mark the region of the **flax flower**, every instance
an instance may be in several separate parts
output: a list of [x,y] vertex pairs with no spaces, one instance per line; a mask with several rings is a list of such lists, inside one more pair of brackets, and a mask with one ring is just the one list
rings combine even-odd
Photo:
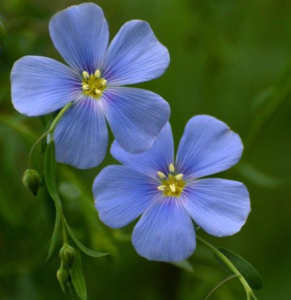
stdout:
[[56,147],[56,157],[59,162],[67,163],[79,168],[88,168],[96,166],[102,161],[106,153],[108,142],[107,121],[118,143],[127,151],[134,153],[140,153],[150,148],[161,130],[169,118],[170,109],[168,104],[159,95],[142,89],[123,87],[123,85],[139,83],[153,79],[162,75],[169,64],[169,56],[168,51],[157,39],[147,22],[135,20],[125,23],[121,28],[108,47],[109,35],[108,25],[101,8],[93,3],[86,3],[70,7],[56,14],[51,20],[49,26],[50,35],[55,47],[70,67],[52,59],[39,56],[26,56],[17,61],[14,66],[11,74],[12,90],[12,101],[16,110],[23,114],[30,116],[40,116],[59,110],[70,102],[74,103],[58,124],[54,136]]
[[230,130],[226,124],[212,117],[203,115],[193,117],[187,125],[179,146],[176,159],[174,159],[174,149],[172,133],[169,123],[163,128],[153,147],[144,153],[135,155],[125,152],[115,140],[110,153],[124,165],[109,166],[102,170],[95,180],[93,187],[93,191],[100,218],[105,224],[113,228],[119,228],[125,226],[141,216],[134,229],[132,236],[132,241],[135,248],[140,255],[150,260],[173,262],[183,261],[192,254],[196,246],[195,230],[192,220],[208,233],[214,236],[220,237],[232,235],[238,232],[245,223],[250,211],[250,203],[248,191],[242,183],[230,180],[211,178],[199,179],[228,169],[237,163],[242,155],[243,145],[238,135]]

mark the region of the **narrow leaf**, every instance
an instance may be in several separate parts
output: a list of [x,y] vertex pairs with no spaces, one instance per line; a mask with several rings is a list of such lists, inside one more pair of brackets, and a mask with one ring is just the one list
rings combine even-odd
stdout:
[[[257,290],[262,288],[262,281],[261,277],[254,267],[244,259],[230,250],[222,248],[218,248],[218,249],[233,265],[245,279],[251,288]],[[231,274],[233,274],[233,273],[225,263],[216,255],[215,256],[216,260],[218,261],[221,266]]]
[[238,172],[242,175],[248,180],[259,186],[267,188],[277,188],[283,185],[284,184],[283,180],[278,179],[280,178],[275,178],[274,176],[267,174],[261,170],[257,168],[256,168],[250,164],[243,162],[239,164],[237,168]]
[[56,209],[56,216],[54,229],[49,248],[47,260],[50,258],[55,248],[58,238],[60,230],[61,224],[61,218],[59,210],[60,209]]
[[82,268],[82,264],[80,252],[76,250],[76,254],[74,263],[72,267],[69,271],[72,283],[75,290],[78,296],[83,300],[87,300],[87,291],[86,284]]
[[67,231],[73,240],[79,248],[82,251],[89,256],[94,257],[101,257],[107,255],[108,255],[108,253],[104,253],[96,252],[88,248],[81,243],[75,235],[67,223],[66,224]]
[[45,181],[45,177],[44,174],[41,178],[41,179],[40,183],[39,188],[45,187],[46,185]]
[[4,40],[5,32],[5,28],[1,18],[0,16],[0,45],[2,45]]
[[56,208],[56,217],[54,231],[52,237],[47,259],[49,259],[55,247],[60,229],[61,223],[61,201],[58,194],[56,182],[56,169],[55,152],[54,143],[52,142],[48,144],[45,155],[45,161],[44,166],[45,170],[44,173],[45,183],[48,191],[52,199],[54,200]]

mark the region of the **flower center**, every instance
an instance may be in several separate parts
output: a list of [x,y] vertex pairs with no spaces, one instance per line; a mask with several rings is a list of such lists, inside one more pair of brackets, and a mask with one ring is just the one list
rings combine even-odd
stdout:
[[163,192],[164,195],[167,196],[179,197],[181,195],[186,183],[183,179],[183,174],[176,174],[175,172],[175,168],[173,164],[169,164],[169,173],[167,176],[162,172],[157,172],[157,174],[161,180],[161,184],[157,189]]
[[101,73],[100,70],[96,70],[94,74],[89,74],[89,73],[85,71],[84,70],[82,74],[83,76],[82,81],[82,85],[83,93],[96,99],[97,99],[102,95],[104,90],[105,90],[107,82],[107,80],[101,77]]

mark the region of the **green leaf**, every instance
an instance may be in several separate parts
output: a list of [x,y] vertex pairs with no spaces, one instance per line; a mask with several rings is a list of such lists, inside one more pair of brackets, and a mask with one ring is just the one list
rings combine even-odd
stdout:
[[60,207],[61,209],[61,201],[58,194],[56,182],[56,170],[55,151],[54,142],[50,142],[47,146],[47,149],[45,155],[45,161],[44,165],[45,171],[45,181],[47,189],[51,197],[54,201],[56,205],[56,207]]
[[39,188],[41,188],[46,186],[45,179],[45,177],[46,176],[42,175]]
[[4,39],[5,33],[5,28],[3,23],[1,19],[1,16],[0,19],[0,45],[2,45]]
[[252,106],[253,106],[254,113],[259,113],[261,109],[265,108],[264,107],[268,102],[270,98],[274,92],[274,87],[269,87],[261,91],[257,94],[252,102]]
[[49,248],[47,260],[50,258],[55,248],[58,238],[61,226],[61,216],[59,210],[60,209],[56,209],[56,216],[54,229]]
[[250,164],[248,163],[242,162],[237,166],[237,171],[246,178],[246,179],[259,186],[267,188],[277,188],[283,185],[284,184],[283,180],[280,180],[280,179],[265,173],[262,171],[256,168]]
[[[217,248],[233,265],[245,279],[251,288],[257,290],[262,288],[262,281],[261,277],[254,267],[241,257],[233,252],[227,249],[221,248]],[[225,263],[216,255],[215,254],[215,258],[224,269],[231,274],[233,274],[233,273]]]
[[179,268],[192,273],[194,271],[193,267],[188,260],[184,260],[186,261],[179,262],[175,262],[171,263],[173,265]]
[[82,300],[87,300],[87,291],[86,284],[82,268],[82,264],[80,252],[76,250],[76,254],[74,262],[72,267],[69,271],[72,283],[77,294]]
[[67,223],[66,224],[67,231],[75,243],[79,248],[80,250],[89,256],[94,257],[100,257],[108,255],[108,253],[104,253],[96,252],[88,248],[81,243],[75,235]]

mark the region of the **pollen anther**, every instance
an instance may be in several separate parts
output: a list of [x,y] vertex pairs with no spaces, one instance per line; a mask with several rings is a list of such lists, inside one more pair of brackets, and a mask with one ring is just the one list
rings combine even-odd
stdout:
[[169,166],[169,170],[172,174],[173,173],[175,172],[175,168],[173,164],[170,164]]
[[103,79],[101,83],[101,86],[106,86],[107,82],[107,80]]
[[161,191],[163,191],[167,188],[165,186],[161,185],[160,186],[159,185],[157,189]]
[[101,71],[97,69],[94,73],[95,74],[90,74],[86,71],[81,72],[83,76],[82,85],[83,93],[96,99],[97,99],[102,95],[104,90],[105,90],[107,84],[107,80],[106,79],[101,77]]
[[157,173],[158,175],[161,179],[165,179],[166,177],[166,175],[162,172],[158,171]]
[[89,79],[89,73],[85,71],[83,71],[83,78],[85,79]]
[[175,176],[176,181],[177,180],[181,180],[183,178],[183,174],[179,174]]
[[101,74],[100,70],[96,70],[94,75],[96,76],[94,77],[100,78]]
[[176,192],[176,188],[175,184],[171,184],[170,187],[171,191],[175,193]]
[[85,84],[83,86],[83,90],[89,90],[89,85]]
[[163,192],[164,195],[170,197],[179,197],[182,193],[186,184],[186,183],[183,179],[183,174],[175,174],[175,168],[173,164],[170,164],[168,168],[169,168],[169,172],[167,175],[160,171],[156,172],[162,184],[157,187],[159,191]]

